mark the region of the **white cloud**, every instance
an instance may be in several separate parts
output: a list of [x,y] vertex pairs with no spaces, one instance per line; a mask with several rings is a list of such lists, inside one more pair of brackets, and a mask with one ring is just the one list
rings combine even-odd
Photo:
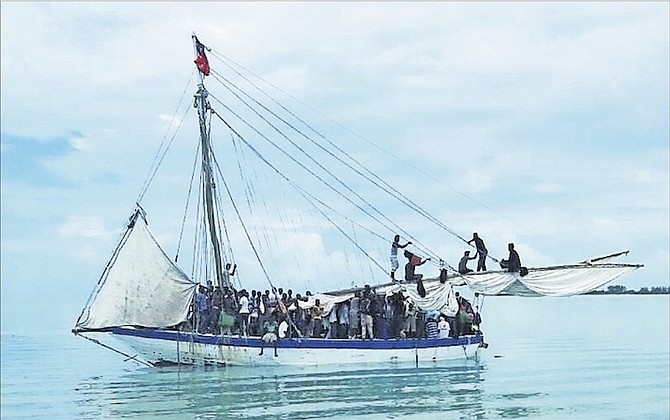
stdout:
[[69,238],[76,237],[94,239],[105,239],[112,236],[112,232],[105,228],[103,220],[99,217],[91,216],[70,216],[65,222],[58,227],[57,231],[59,236],[65,238]]
[[85,138],[81,137],[73,137],[68,140],[68,142],[72,148],[76,150],[81,151],[88,149],[90,145],[89,141]]
[[531,189],[536,192],[543,194],[551,194],[562,193],[567,189],[563,185],[556,183],[540,183],[531,186]]

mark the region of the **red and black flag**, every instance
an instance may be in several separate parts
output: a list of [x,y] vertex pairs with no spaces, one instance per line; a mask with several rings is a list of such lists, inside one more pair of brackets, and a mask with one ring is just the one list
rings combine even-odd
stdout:
[[210,75],[210,68],[208,60],[205,53],[205,46],[201,43],[199,41],[196,36],[195,40],[195,44],[197,56],[194,62],[197,66],[200,72],[201,72],[206,76]]

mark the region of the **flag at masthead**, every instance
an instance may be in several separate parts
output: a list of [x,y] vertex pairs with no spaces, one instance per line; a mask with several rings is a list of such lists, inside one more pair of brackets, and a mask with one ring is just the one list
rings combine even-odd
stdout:
[[201,43],[199,41],[195,36],[195,44],[197,56],[194,61],[198,68],[200,72],[202,72],[207,77],[210,73],[210,67],[205,52],[205,46]]

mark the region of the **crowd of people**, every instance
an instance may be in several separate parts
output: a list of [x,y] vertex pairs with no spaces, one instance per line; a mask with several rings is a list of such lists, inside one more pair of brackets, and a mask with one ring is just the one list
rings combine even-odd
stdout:
[[[455,296],[458,303],[458,310],[454,317],[434,311],[423,311],[408,297],[399,292],[386,296],[379,294],[368,285],[354,293],[353,297],[333,304],[328,308],[308,291],[304,297],[299,294],[294,295],[291,289],[285,291],[281,288],[259,291],[236,290],[230,287],[214,287],[209,282],[207,286],[200,286],[195,296],[190,319],[198,333],[264,337],[265,341],[274,342],[279,338],[374,339],[430,338],[441,337],[456,337],[469,334],[480,334],[481,317],[470,302],[456,292]],[[306,304],[311,296],[311,305]],[[480,296],[475,293],[475,300]]]

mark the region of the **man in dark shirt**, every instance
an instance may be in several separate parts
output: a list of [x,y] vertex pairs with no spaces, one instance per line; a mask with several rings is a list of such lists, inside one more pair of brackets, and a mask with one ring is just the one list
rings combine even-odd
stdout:
[[487,271],[485,263],[488,252],[486,247],[482,239],[477,235],[479,234],[475,232],[472,239],[468,241],[468,245],[474,242],[477,253],[479,256],[477,267],[477,272],[482,271]]
[[408,260],[405,266],[405,281],[407,282],[412,281],[416,281],[422,279],[423,275],[421,274],[415,274],[415,267],[418,266],[423,265],[425,262],[430,260],[430,258],[423,260],[418,256],[418,263],[413,263],[413,258],[411,258],[415,255],[405,250],[404,255]]
[[476,258],[476,255],[472,257],[469,256],[470,252],[471,251],[465,251],[464,254],[459,263],[459,267],[458,269],[460,274],[467,274],[473,272],[473,270],[468,268],[467,265],[468,261]]
[[521,267],[520,257],[514,248],[514,244],[509,242],[508,247],[509,252],[508,263],[508,272],[519,272]]

